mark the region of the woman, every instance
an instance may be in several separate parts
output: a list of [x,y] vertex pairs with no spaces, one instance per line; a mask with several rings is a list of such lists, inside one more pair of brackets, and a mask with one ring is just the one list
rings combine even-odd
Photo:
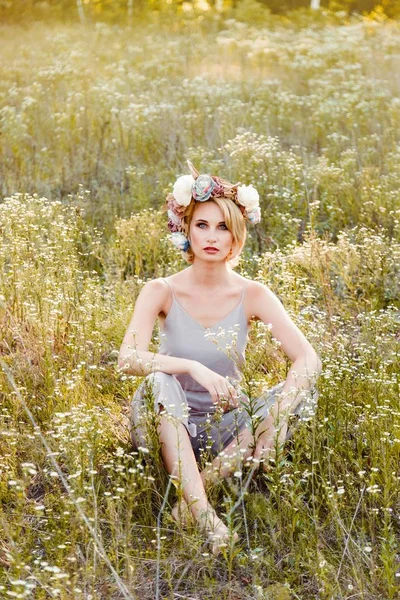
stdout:
[[[159,415],[157,434],[159,438],[163,460],[168,472],[180,481],[185,505],[199,525],[209,535],[215,554],[228,538],[228,527],[219,519],[206,496],[205,483],[236,471],[242,462],[265,462],[269,455],[289,437],[288,422],[289,414],[299,414],[308,407],[305,396],[313,396],[315,380],[321,369],[321,363],[315,351],[291,319],[276,296],[263,284],[246,279],[232,270],[237,263],[246,239],[246,221],[257,223],[260,219],[258,192],[252,186],[234,185],[221,178],[199,173],[188,160],[191,175],[179,177],[167,198],[169,225],[174,243],[183,251],[189,267],[165,279],[159,278],[146,283],[138,296],[133,315],[120,349],[119,366],[126,373],[147,376],[136,392],[132,405],[133,441],[136,446],[146,445],[145,423],[147,410],[145,400],[150,387],[154,400],[154,406]],[[240,390],[240,367],[243,362],[250,320],[260,320],[270,325],[272,334],[292,362],[286,381],[276,386],[256,402],[254,412],[258,419],[251,427],[251,412],[246,410],[249,400]],[[148,351],[156,318],[160,321],[162,342],[157,354]],[[212,459],[203,470],[199,469],[200,458],[208,451]],[[182,507],[176,505],[171,512],[176,520],[180,517]]]

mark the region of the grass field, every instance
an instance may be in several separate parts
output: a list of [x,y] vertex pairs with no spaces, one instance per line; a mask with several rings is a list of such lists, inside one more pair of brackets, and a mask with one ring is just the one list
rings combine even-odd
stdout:
[[[368,18],[298,12],[287,17],[261,16],[250,3],[225,18],[205,14],[159,18],[132,26],[59,24],[1,27],[0,104],[0,411],[0,598],[81,599],[312,600],[396,600],[400,589],[400,407],[399,403],[400,361],[400,100],[400,24],[376,13]],[[128,406],[140,379],[120,375],[116,367],[117,352],[141,287],[148,278],[171,274],[185,265],[169,242],[162,204],[177,175],[184,173],[187,157],[201,170],[258,187],[264,221],[252,229],[238,271],[269,285],[324,360],[316,418],[301,424],[282,461],[265,474],[258,471],[250,481],[248,470],[209,489],[210,497],[240,536],[240,543],[214,559],[197,529],[178,529],[168,513],[178,491],[170,488],[157,451],[133,453],[129,440]],[[251,395],[285,378],[288,364],[266,328],[255,324],[250,331],[246,377]],[[159,331],[155,331],[152,348],[157,349]]]

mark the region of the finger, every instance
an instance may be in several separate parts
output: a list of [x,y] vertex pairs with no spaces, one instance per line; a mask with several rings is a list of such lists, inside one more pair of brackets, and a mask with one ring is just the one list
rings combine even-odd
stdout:
[[227,397],[226,393],[222,390],[216,392],[217,396],[217,402],[221,404],[227,399]]
[[228,401],[230,402],[232,396],[230,391],[227,387],[219,392],[219,397],[221,401]]
[[274,449],[269,446],[264,446],[262,450],[262,458],[266,459],[267,458],[273,454]]
[[231,397],[238,397],[238,395],[237,391],[232,385],[228,385],[228,392]]
[[216,405],[219,403],[219,395],[216,389],[214,388],[210,391],[212,402],[215,406]]
[[270,447],[269,447],[264,450],[266,450],[263,454],[263,467],[265,471],[266,467],[270,467],[271,465],[276,464],[277,458],[274,449]]
[[236,409],[238,408],[238,404],[237,403],[234,399],[230,399],[228,402],[229,410]]
[[234,387],[229,383],[224,381],[225,385],[224,388],[217,391],[217,397],[216,404],[220,406],[226,413],[233,408],[235,408],[239,405],[238,400],[238,396]]
[[225,397],[224,403],[225,401],[227,408],[227,411],[238,407],[238,400],[234,396],[229,393]]
[[253,454],[253,460],[259,462],[261,457],[263,446],[259,444],[257,444]]
[[232,406],[237,407],[239,406],[239,395],[235,389],[236,388],[230,387],[229,390],[229,399]]
[[219,401],[218,403],[224,412],[228,412],[232,407],[231,406],[230,397],[225,394],[221,394],[219,397]]
[[272,450],[270,446],[268,445],[264,445],[265,441],[264,443],[259,444],[256,448],[254,455],[255,458],[261,461],[262,460],[266,460],[271,454]]
[[237,408],[239,405],[239,397],[236,395],[232,395],[231,398],[231,402],[233,406]]

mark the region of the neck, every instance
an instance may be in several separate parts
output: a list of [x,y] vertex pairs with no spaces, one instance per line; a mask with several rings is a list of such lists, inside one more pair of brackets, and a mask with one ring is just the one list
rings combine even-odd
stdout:
[[223,287],[229,283],[231,270],[225,262],[211,263],[200,260],[196,258],[190,269],[190,276],[193,284],[198,287],[212,289]]

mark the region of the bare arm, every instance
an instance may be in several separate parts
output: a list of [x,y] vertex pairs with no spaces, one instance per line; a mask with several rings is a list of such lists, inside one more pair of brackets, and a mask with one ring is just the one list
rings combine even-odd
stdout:
[[271,332],[275,339],[280,343],[283,350],[292,362],[282,392],[282,400],[273,407],[270,413],[277,417],[279,413],[293,412],[302,398],[301,392],[307,392],[313,387],[322,368],[320,360],[315,350],[292,320],[275,294],[265,285],[254,282],[251,285],[251,298],[253,315],[267,324],[271,324]]
[[145,284],[140,292],[135,305],[134,312],[126,332],[119,353],[118,366],[124,373],[136,375],[146,375],[155,371],[161,371],[168,374],[177,374],[190,373],[195,361],[158,354],[148,351],[156,319],[167,302],[169,292],[167,286],[161,281],[156,279]]

